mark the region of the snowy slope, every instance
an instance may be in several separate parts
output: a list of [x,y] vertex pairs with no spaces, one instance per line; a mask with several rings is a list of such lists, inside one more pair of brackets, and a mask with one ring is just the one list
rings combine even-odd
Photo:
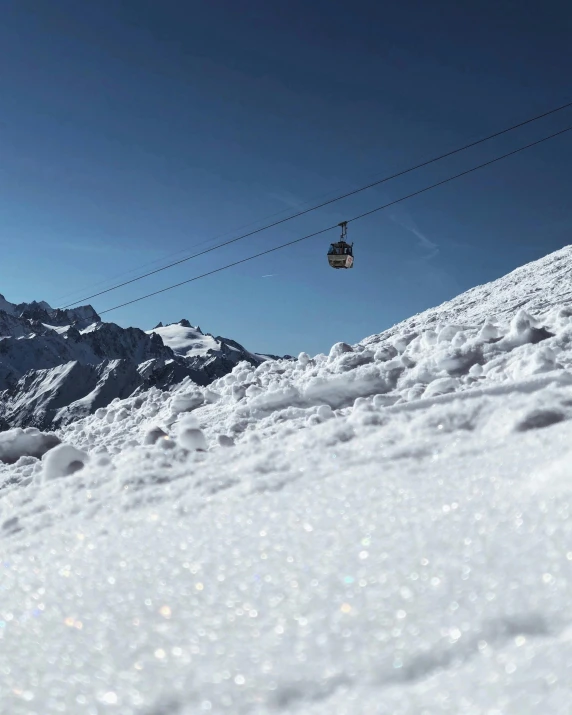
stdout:
[[52,434],[12,430],[0,434],[0,559],[4,566],[0,609],[0,702],[7,713],[118,713],[144,715],[189,715],[199,713],[286,713],[309,715],[486,715],[569,715],[572,698],[572,523],[569,512],[572,501],[572,313],[566,283],[572,268],[572,248],[567,248],[353,346],[337,343],[327,355],[236,366],[230,373],[202,387],[187,379],[169,391],[153,388],[110,404]]
[[408,327],[422,326],[439,321],[482,321],[486,318],[506,318],[514,315],[520,308],[536,315],[541,315],[551,308],[557,307],[562,308],[572,304],[572,246],[567,246],[543,258],[520,267],[499,279],[483,286],[478,286],[439,306],[419,314],[395,326],[385,334],[402,331]]
[[180,321],[182,322],[154,328],[149,334],[155,333],[160,335],[164,344],[171,348],[175,354],[187,357],[199,355],[203,355],[209,350],[216,350],[220,349],[220,343],[209,335],[204,336],[200,329],[192,326],[186,321]]
[[188,321],[147,332],[134,328],[123,328],[112,323],[104,323],[90,305],[67,310],[52,309],[47,303],[12,304],[0,297],[0,427],[33,425],[44,429],[82,417],[116,398],[126,398],[138,389],[156,385],[166,388],[190,376],[196,383],[204,385],[229,372],[242,359],[259,365],[263,358],[247,351],[234,341],[202,335],[201,330],[191,330]]
[[211,379],[227,374],[241,361],[246,361],[255,366],[267,359],[275,357],[248,352],[242,345],[231,339],[204,334],[199,327],[193,327],[188,320],[184,319],[176,323],[170,324],[165,326],[161,324],[147,333],[152,336],[156,335],[160,336],[164,344],[170,348],[174,354],[187,360],[188,364],[207,373]]

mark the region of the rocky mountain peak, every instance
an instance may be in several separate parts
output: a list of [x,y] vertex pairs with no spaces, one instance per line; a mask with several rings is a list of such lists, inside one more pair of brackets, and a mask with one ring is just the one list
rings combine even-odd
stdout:
[[36,426],[44,429],[71,421],[109,403],[117,397],[126,398],[135,391],[152,385],[167,389],[187,378],[200,385],[206,385],[229,372],[242,360],[256,366],[266,358],[248,351],[236,341],[205,335],[185,319],[165,327],[161,321],[152,331],[146,332],[138,328],[123,328],[117,324],[104,322],[91,305],[65,309],[53,308],[45,302],[11,303],[0,295],[0,430],[16,426]]

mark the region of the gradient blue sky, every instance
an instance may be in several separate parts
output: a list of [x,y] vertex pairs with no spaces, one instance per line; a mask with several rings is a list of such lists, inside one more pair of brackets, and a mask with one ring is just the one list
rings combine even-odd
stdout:
[[[571,3],[521,0],[363,2],[236,0],[201,1],[91,0],[20,0],[2,3],[0,89],[0,292],[13,302],[38,298],[60,306],[150,262],[154,268],[169,255],[191,253],[197,243],[251,224],[260,226],[269,215],[293,210],[429,158],[572,99]],[[325,256],[331,236],[324,236],[106,315],[105,319],[146,329],[185,317],[206,331],[231,337],[255,350],[278,353],[321,352],[338,340],[355,341],[571,242],[572,224],[572,136],[567,135],[355,224],[349,230],[357,252],[354,271],[329,270]],[[572,123],[571,110],[439,164],[92,301],[97,311],[337,222]]]

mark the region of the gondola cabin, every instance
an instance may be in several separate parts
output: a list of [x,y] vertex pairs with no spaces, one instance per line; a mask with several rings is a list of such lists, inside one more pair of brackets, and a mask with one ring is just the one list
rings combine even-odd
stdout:
[[331,244],[327,255],[329,264],[332,268],[341,269],[341,268],[345,269],[352,268],[354,263],[353,250],[353,243],[349,244],[346,240],[347,236],[347,222],[343,222],[339,224],[342,229],[340,241]]

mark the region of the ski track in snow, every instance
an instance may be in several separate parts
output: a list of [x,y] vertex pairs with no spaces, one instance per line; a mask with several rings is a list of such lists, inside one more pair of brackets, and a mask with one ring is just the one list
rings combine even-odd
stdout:
[[572,246],[352,346],[338,342],[327,355],[240,365],[206,388],[187,380],[166,392],[155,388],[113,403],[53,433],[19,428],[0,433],[0,713],[10,715],[86,714],[189,715],[198,713],[340,715],[569,715],[572,698],[572,521],[572,453]]

